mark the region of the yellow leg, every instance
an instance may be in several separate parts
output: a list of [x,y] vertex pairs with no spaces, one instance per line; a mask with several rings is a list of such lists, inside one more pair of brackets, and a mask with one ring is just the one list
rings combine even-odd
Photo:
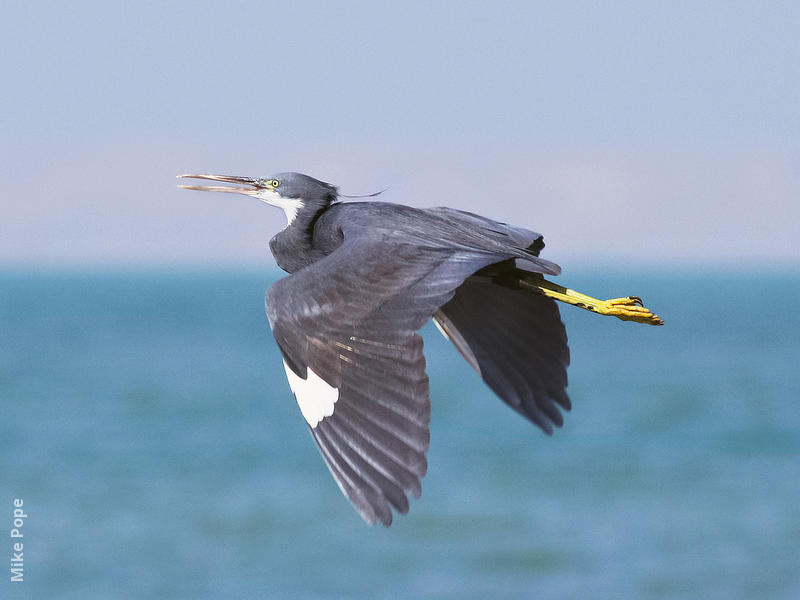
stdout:
[[631,321],[653,325],[663,325],[663,320],[643,306],[642,300],[636,296],[604,300],[597,299],[553,283],[540,276],[530,276],[520,281],[521,286],[559,301],[593,312],[604,315],[613,316],[625,321]]

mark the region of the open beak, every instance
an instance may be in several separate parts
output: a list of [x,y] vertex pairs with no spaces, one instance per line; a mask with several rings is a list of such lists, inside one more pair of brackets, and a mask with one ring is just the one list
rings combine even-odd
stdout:
[[185,178],[209,180],[237,184],[244,187],[222,186],[184,185],[177,186],[184,189],[203,191],[222,192],[242,194],[258,198],[260,192],[271,187],[261,180],[256,178],[235,176],[204,174],[183,174],[176,177],[179,178]]

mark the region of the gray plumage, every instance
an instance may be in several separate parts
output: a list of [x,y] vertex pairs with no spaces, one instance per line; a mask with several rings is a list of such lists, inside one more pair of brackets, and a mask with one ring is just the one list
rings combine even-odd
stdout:
[[566,335],[555,301],[521,288],[520,281],[560,272],[558,265],[538,257],[544,245],[541,234],[448,208],[420,209],[380,202],[337,202],[336,187],[301,174],[285,173],[262,179],[205,175],[195,177],[239,184],[245,187],[183,186],[194,189],[243,193],[284,208],[290,224],[269,242],[277,264],[291,275],[274,283],[266,294],[266,314],[288,370],[308,383],[312,373],[338,394],[328,413],[315,424],[309,420],[309,429],[337,483],[365,521],[391,524],[393,509],[401,514],[409,510],[408,495],[419,497],[427,465],[425,454],[429,445],[430,401],[420,329],[431,317],[491,389],[512,408],[549,434],[563,423],[561,411],[571,409],[566,389],[569,358]]

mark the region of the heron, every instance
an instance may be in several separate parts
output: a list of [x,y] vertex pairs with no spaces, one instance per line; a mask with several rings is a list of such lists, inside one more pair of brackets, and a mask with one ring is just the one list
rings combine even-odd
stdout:
[[313,438],[336,483],[366,523],[390,526],[394,511],[403,515],[409,511],[409,497],[421,496],[421,478],[426,474],[430,418],[429,384],[420,329],[431,319],[493,392],[509,406],[549,435],[564,423],[562,412],[572,410],[566,387],[570,357],[566,333],[556,300],[598,314],[650,325],[664,324],[637,296],[600,300],[551,282],[544,276],[558,276],[562,268],[539,256],[545,245],[542,234],[463,211],[444,207],[422,209],[380,201],[344,201],[336,186],[300,173],[288,172],[265,177],[188,174],[177,177],[218,182],[231,185],[179,185],[184,189],[247,195],[284,210],[288,225],[268,242],[277,265],[289,274],[269,287],[265,300],[267,317],[282,357],[288,383]]

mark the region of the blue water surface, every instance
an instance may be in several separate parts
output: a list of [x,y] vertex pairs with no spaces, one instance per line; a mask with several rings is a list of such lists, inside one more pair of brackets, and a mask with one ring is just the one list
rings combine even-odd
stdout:
[[0,282],[0,557],[11,558],[12,499],[24,499],[24,582],[11,583],[5,566],[0,597],[81,599],[338,598],[800,598],[800,275],[794,272],[583,271],[560,278],[568,285],[605,298],[638,293],[667,321],[663,328],[647,327],[561,307],[573,350],[569,389],[574,406],[563,427],[550,439],[500,402],[430,325],[424,331],[432,400],[432,439],[422,497],[388,529],[366,527],[339,491],[321,459],[288,389],[280,358],[263,312],[263,295],[278,271],[204,272],[166,269],[152,272],[3,272]]

